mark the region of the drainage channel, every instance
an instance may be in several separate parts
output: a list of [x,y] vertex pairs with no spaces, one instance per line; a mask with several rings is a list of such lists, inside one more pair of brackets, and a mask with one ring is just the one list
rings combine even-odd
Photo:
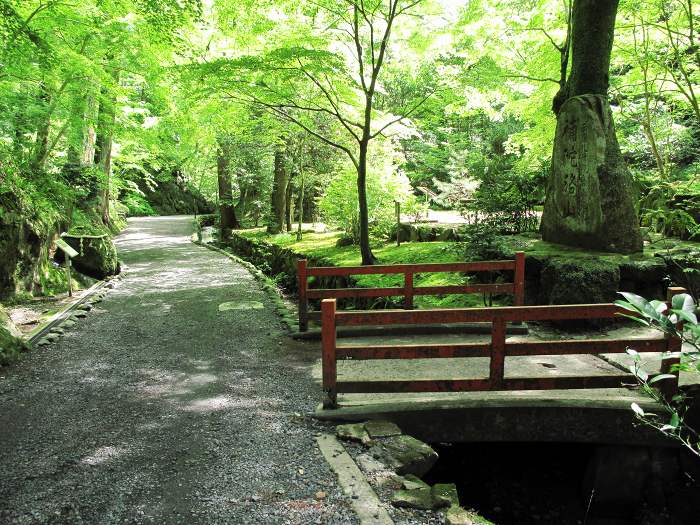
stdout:
[[433,444],[440,458],[424,479],[429,483],[456,483],[462,506],[477,509],[480,515],[499,525],[698,525],[700,521],[700,459],[675,448],[588,445],[565,443],[470,443],[448,444]]

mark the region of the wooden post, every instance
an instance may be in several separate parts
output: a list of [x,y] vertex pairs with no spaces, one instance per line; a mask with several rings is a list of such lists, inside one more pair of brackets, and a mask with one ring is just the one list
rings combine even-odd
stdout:
[[514,286],[514,302],[515,306],[524,306],[525,286],[525,253],[521,251],[515,254]]
[[491,390],[497,390],[501,388],[503,384],[504,375],[505,353],[506,323],[502,318],[494,318],[492,322],[491,339],[490,374],[489,378]]
[[337,408],[337,393],[336,382],[337,378],[336,347],[336,329],[335,325],[336,305],[336,299],[324,299],[321,303],[322,327],[322,374],[323,390],[326,396],[323,402],[323,407],[328,409]]
[[395,201],[395,210],[397,226],[397,230],[396,237],[397,247],[401,246],[400,245],[401,225],[401,213],[400,208],[401,210],[401,205],[399,201]]
[[71,297],[73,296],[72,286],[71,273],[71,258],[66,253],[66,261],[65,265],[67,278],[68,290],[68,296]]
[[[677,393],[679,382],[679,370],[673,370],[674,365],[679,365],[681,361],[682,339],[679,337],[667,335],[667,347],[666,352],[662,359],[660,372],[663,374],[670,374],[675,376],[675,379],[662,379],[657,384],[659,390],[669,402]],[[669,287],[667,291],[667,301],[670,308],[673,297],[687,292],[683,287]],[[676,330],[683,331],[683,321],[676,324]]]
[[303,259],[297,260],[298,280],[298,298],[299,320],[299,332],[306,332],[308,329],[308,310],[307,287],[308,283],[307,266],[307,260]]
[[413,272],[406,271],[404,275],[404,298],[405,296],[404,307],[406,309],[413,309],[414,287],[414,276]]

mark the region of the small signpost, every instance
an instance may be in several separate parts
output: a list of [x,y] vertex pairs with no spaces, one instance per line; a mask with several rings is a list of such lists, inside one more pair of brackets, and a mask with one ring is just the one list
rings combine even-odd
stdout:
[[71,258],[79,255],[78,252],[62,239],[57,239],[56,244],[57,248],[62,250],[65,254],[66,258],[65,266],[66,270],[68,285],[68,291],[69,297],[72,297],[71,265]]

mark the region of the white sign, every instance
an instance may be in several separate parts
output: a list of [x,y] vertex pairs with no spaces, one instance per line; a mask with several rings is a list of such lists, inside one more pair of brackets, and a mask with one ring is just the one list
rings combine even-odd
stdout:
[[57,248],[61,249],[67,256],[73,258],[80,254],[62,239],[57,239],[56,244]]

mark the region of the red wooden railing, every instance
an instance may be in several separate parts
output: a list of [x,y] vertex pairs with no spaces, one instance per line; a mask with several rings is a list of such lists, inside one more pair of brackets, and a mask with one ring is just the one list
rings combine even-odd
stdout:
[[[338,393],[448,392],[462,391],[576,389],[587,388],[617,388],[624,382],[635,381],[631,373],[600,376],[565,376],[546,378],[504,378],[505,357],[519,356],[624,353],[629,347],[639,352],[664,352],[661,373],[672,373],[676,379],[668,378],[657,382],[666,396],[673,396],[678,390],[678,372],[673,370],[673,365],[680,362],[681,339],[667,335],[635,339],[533,341],[529,342],[506,342],[506,322],[582,320],[614,318],[623,313],[630,313],[613,304],[591,304],[547,306],[444,309],[414,311],[392,310],[362,311],[336,311],[336,299],[323,299],[322,304],[322,380],[325,393],[324,408],[336,408]],[[337,381],[337,360],[460,358],[466,357],[490,357],[490,370],[488,378],[440,380]],[[337,326],[454,323],[485,321],[492,323],[491,340],[487,343],[396,345],[338,345],[336,339]],[[669,297],[686,292],[681,288],[669,288]]]
[[[438,263],[383,265],[342,267],[307,267],[307,260],[298,260],[299,331],[307,331],[309,319],[314,315],[309,310],[309,299],[328,299],[404,296],[404,308],[409,310],[413,308],[413,298],[417,295],[437,295],[483,293],[514,294],[514,305],[519,306],[524,305],[525,266],[525,257],[523,252],[517,252],[514,260],[488,261],[461,263]],[[452,285],[414,287],[414,275],[420,273],[457,272],[487,272],[509,270],[514,272],[513,283]],[[344,288],[308,289],[308,277],[321,277],[363,275],[368,274],[404,274],[404,285],[400,287],[370,288]]]

